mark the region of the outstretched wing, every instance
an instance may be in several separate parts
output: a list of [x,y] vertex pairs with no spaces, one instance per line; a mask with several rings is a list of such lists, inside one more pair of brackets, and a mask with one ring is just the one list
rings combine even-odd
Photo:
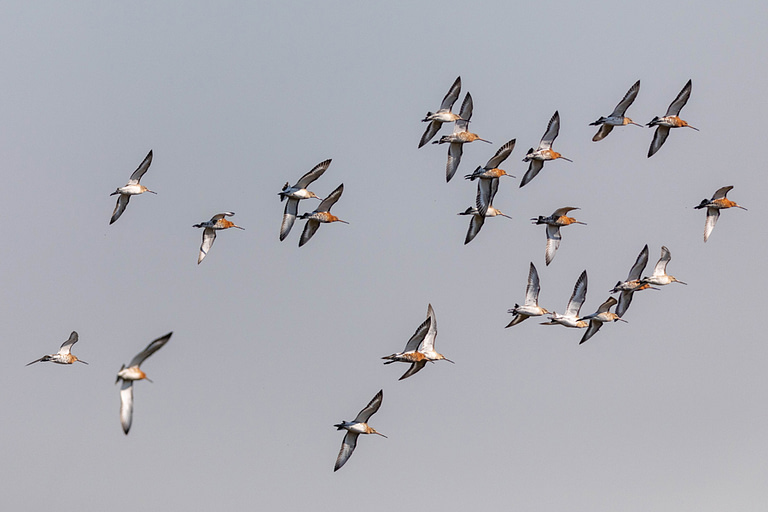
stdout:
[[654,134],[652,142],[649,148],[648,156],[649,158],[655,154],[665,142],[669,134],[670,128],[665,126],[658,125]]
[[722,187],[715,192],[712,198],[712,200],[720,199],[725,198],[728,192],[733,188],[735,187],[731,186],[724,186],[726,187]]
[[522,187],[531,181],[539,172],[543,168],[544,162],[540,160],[531,159],[528,170],[521,180],[520,187]]
[[381,405],[383,397],[383,390],[380,390],[366,406],[359,412],[354,421],[359,422],[367,423],[371,416],[377,412]]
[[552,144],[558,135],[559,134],[560,120],[559,113],[560,112],[556,111],[551,118],[548,124],[547,129],[540,142],[538,149],[551,149]]
[[437,328],[436,317],[433,308],[429,303],[427,312],[429,323],[429,329],[422,343],[419,348],[419,352],[433,351],[437,333]]
[[692,85],[692,81],[689,80],[672,103],[670,105],[666,113],[666,116],[677,116],[681,110],[685,105],[690,97]]
[[283,241],[288,235],[293,225],[296,218],[299,200],[294,198],[289,197],[286,204],[280,231],[280,241]]
[[439,121],[430,121],[425,131],[420,140],[418,147],[420,148],[430,141],[435,135],[439,130],[443,123]]
[[461,88],[461,80],[460,75],[454,82],[449,90],[443,99],[439,110],[450,110],[458,98]]
[[329,212],[332,206],[338,201],[342,194],[344,189],[344,185],[342,183],[324,199],[321,202],[315,211],[320,212]]
[[566,315],[578,317],[580,309],[585,299],[587,290],[587,274],[585,269],[579,277],[574,287],[573,292],[566,309]]
[[206,227],[203,232],[201,246],[199,251],[198,264],[200,264],[206,256],[208,252],[212,246],[215,240],[216,236],[216,231],[212,228]]
[[704,241],[706,242],[710,235],[716,224],[720,214],[719,209],[715,208],[707,208],[707,215],[705,224]]
[[165,335],[152,341],[146,348],[135,356],[129,363],[129,367],[140,366],[143,362],[145,360],[161,348],[168,342],[173,333],[174,332],[170,332]]
[[413,375],[421,370],[426,365],[427,361],[425,358],[424,360],[413,362],[409,368],[398,380],[403,380]]
[[668,263],[671,259],[671,255],[670,252],[666,246],[662,246],[661,251],[661,256],[656,265],[653,272],[653,276],[661,276],[666,275],[666,268]]
[[215,222],[224,218],[228,216],[233,216],[236,214],[233,212],[223,212],[215,215],[211,218],[210,222]]
[[538,273],[532,261],[530,266],[526,291],[525,305],[537,305],[540,288],[540,282]]
[[449,145],[446,169],[446,182],[449,182],[455,174],[459,166],[463,151],[463,143],[452,142]]
[[485,165],[484,169],[488,170],[496,168],[505,160],[506,160],[513,150],[516,143],[516,139],[513,139],[502,146],[490,160]]
[[603,322],[592,319],[587,330],[578,344],[583,344],[595,334],[599,331],[603,324]]
[[602,124],[597,133],[593,136],[592,141],[598,142],[604,138],[612,131],[613,127],[612,125],[606,124]]
[[110,220],[110,225],[117,221],[124,211],[130,199],[130,195],[119,194],[117,200],[116,205]]
[[545,258],[546,265],[549,265],[555,256],[556,251],[559,247],[561,239],[560,227],[547,224],[546,228],[547,240]]
[[640,84],[640,80],[638,80],[628,91],[624,97],[617,105],[613,112],[611,113],[611,117],[623,117],[625,113],[628,108],[635,100],[639,90]]
[[321,176],[327,169],[331,163],[332,159],[328,159],[318,164],[308,172],[299,179],[295,186],[296,187],[301,189],[305,188]]
[[473,101],[470,93],[467,93],[461,106],[459,114],[465,125],[466,126],[470,120],[473,110]]
[[145,173],[148,169],[152,161],[153,156],[153,152],[151,149],[148,154],[143,161],[135,171],[131,175],[128,184],[138,184]]
[[132,423],[133,405],[133,381],[129,380],[123,380],[121,385],[120,396],[121,401],[120,410],[120,421],[125,434],[127,435],[130,429]]
[[471,217],[469,227],[466,235],[464,244],[466,245],[474,239],[481,229],[484,223],[485,217],[478,214],[472,214]]
[[648,250],[648,246],[646,244],[633,265],[628,274],[627,281],[632,281],[640,279],[642,273],[647,264],[649,255]]
[[299,243],[299,247],[303,246],[303,245],[309,241],[318,229],[320,225],[319,221],[313,219],[309,219],[306,223],[303,231],[300,238]]
[[349,431],[345,435],[338,455],[334,467],[334,471],[336,471],[344,465],[352,454],[355,449],[359,434]]

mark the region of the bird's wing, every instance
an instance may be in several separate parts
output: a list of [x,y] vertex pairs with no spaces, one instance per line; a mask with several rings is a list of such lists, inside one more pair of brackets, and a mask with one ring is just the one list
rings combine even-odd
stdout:
[[538,149],[551,149],[552,144],[558,135],[559,134],[560,120],[559,113],[560,112],[556,111],[551,118],[548,124],[547,129],[540,142]]
[[328,159],[318,164],[308,172],[299,179],[295,186],[296,187],[302,189],[306,188],[310,184],[320,177],[327,169],[331,163],[332,159]]
[[120,396],[121,401],[120,410],[120,421],[125,434],[127,435],[130,429],[132,423],[133,405],[133,381],[129,380],[123,380],[121,385]]
[[585,299],[587,290],[587,274],[585,269],[579,277],[574,287],[573,292],[566,309],[566,315],[571,316],[578,316],[581,307]]
[[561,239],[560,228],[559,226],[547,225],[546,228],[547,239],[545,257],[546,266],[549,265],[555,256],[556,251],[559,247]]
[[647,155],[649,157],[653,156],[660,148],[664,143],[668,137],[670,128],[668,127],[659,125],[656,129],[654,136]]
[[199,265],[203,260],[214,243],[216,236],[216,231],[212,228],[206,227],[203,232],[202,241],[199,252],[198,263]]
[[596,142],[601,140],[607,136],[612,130],[614,126],[607,124],[602,124],[597,133],[593,136],[592,141]]
[[403,380],[413,375],[421,370],[426,365],[427,361],[425,358],[424,360],[413,362],[409,368],[398,380]]
[[174,332],[170,332],[165,335],[152,341],[146,348],[135,356],[130,362],[128,367],[139,366],[150,356],[165,345],[169,340],[173,333]]
[[540,160],[532,159],[530,162],[529,167],[526,173],[521,180],[520,187],[522,187],[531,181],[539,172],[543,168],[544,162]]
[[630,291],[622,291],[619,296],[618,305],[616,309],[616,314],[620,317],[622,317],[629,307],[631,303],[634,292]]
[[617,300],[613,297],[609,297],[605,302],[600,305],[597,311],[598,314],[608,312],[611,307],[617,304]]
[[223,219],[228,216],[233,216],[236,214],[233,212],[223,212],[215,215],[211,218],[210,222],[215,222],[219,220]]
[[153,156],[153,152],[151,149],[148,154],[143,161],[135,171],[131,175],[128,184],[138,184],[145,173],[148,169],[152,161]]
[[661,256],[656,265],[653,272],[653,276],[661,276],[666,275],[666,268],[668,263],[671,259],[671,254],[667,247],[662,246],[661,251]]
[[377,412],[381,405],[383,397],[383,390],[380,390],[366,406],[359,412],[354,421],[359,422],[367,423],[371,416]]
[[720,214],[719,209],[715,208],[707,208],[707,215],[705,224],[704,239],[705,243],[707,241],[710,235],[716,224]]
[[487,170],[497,168],[503,161],[507,159],[515,147],[516,139],[514,139],[501,146],[496,153],[486,164],[484,168]]
[[130,199],[130,195],[119,194],[117,200],[116,205],[109,223],[111,224],[118,220],[124,211]]
[[552,215],[552,217],[557,218],[567,214],[568,212],[579,209],[578,207],[563,207],[556,210],[555,211]]
[[334,467],[334,471],[336,471],[344,465],[352,454],[355,449],[359,434],[349,431],[345,435],[338,455]]
[[492,203],[492,197],[495,193],[492,182],[496,180],[498,186],[499,178],[493,179],[482,179],[478,180],[478,184],[476,198],[476,205],[479,215],[484,217]]
[[452,85],[447,93],[443,99],[439,110],[450,110],[455,102],[456,102],[460,93],[461,87],[461,80],[460,75]]
[[583,344],[595,334],[597,333],[602,326],[603,322],[592,319],[587,330],[578,344]]
[[287,200],[281,225],[280,234],[280,240],[283,241],[288,235],[293,225],[296,218],[299,200],[294,198],[289,197]]
[[466,93],[465,97],[461,106],[459,114],[461,118],[465,123],[469,122],[472,115],[473,109],[473,101],[470,93]]
[[321,202],[315,211],[320,212],[329,212],[332,206],[338,201],[342,194],[344,189],[344,185],[342,183],[324,199]]
[[439,130],[443,123],[439,121],[430,121],[425,131],[420,140],[418,148],[420,148],[429,142],[435,135]]
[[69,354],[72,346],[77,342],[79,338],[77,332],[73,331],[72,332],[68,340],[67,340],[62,344],[58,353],[62,355]]
[[681,110],[687,102],[689,98],[691,93],[692,82],[693,81],[689,80],[672,103],[670,105],[667,111],[666,116],[677,116]]
[[456,172],[460,163],[461,158],[463,151],[463,143],[457,143],[453,142],[449,144],[449,145],[446,169],[446,181],[449,182],[452,178]]
[[309,219],[306,223],[303,231],[300,238],[299,243],[299,247],[303,246],[303,245],[309,241],[318,229],[320,225],[319,221],[313,219]]
[[634,102],[638,93],[640,85],[640,80],[638,80],[628,91],[622,100],[618,104],[610,116],[623,117],[626,111],[630,105]]
[[431,322],[431,320],[429,317],[423,321],[408,341],[405,347],[404,352],[412,352],[416,350],[422,342],[424,338],[429,330]]
[[649,255],[648,250],[648,246],[646,244],[628,273],[627,281],[632,281],[640,279],[642,273],[647,264]]
[[430,303],[428,306],[427,317],[429,321],[429,329],[424,339],[419,347],[419,352],[424,352],[433,351],[437,333],[437,326],[436,317],[433,309]]
[[726,187],[722,187],[715,192],[712,198],[712,200],[721,199],[725,198],[728,192],[733,188],[735,187],[731,186],[724,186]]
[[472,241],[481,229],[484,223],[485,217],[478,214],[473,214],[471,217],[469,227],[465,239],[465,245]]
[[537,305],[540,288],[540,282],[538,273],[533,263],[531,261],[530,266],[526,291],[525,305]]

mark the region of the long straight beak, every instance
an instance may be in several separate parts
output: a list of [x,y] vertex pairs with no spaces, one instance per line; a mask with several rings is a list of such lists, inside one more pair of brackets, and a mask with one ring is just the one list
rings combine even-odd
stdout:
[[455,364],[455,362],[446,358],[444,358],[444,360],[449,362],[453,364]]
[[476,139],[484,142],[489,143],[493,144],[492,143],[492,142],[481,138]]
[[574,163],[573,162],[573,160],[561,156],[560,158],[566,161]]
[[157,194],[157,192],[147,189],[146,192],[151,192],[149,193]]
[[88,365],[88,363],[82,360],[78,359],[75,361]]
[[688,127],[693,129],[697,131],[701,131],[699,129],[694,127],[690,125],[687,125]]

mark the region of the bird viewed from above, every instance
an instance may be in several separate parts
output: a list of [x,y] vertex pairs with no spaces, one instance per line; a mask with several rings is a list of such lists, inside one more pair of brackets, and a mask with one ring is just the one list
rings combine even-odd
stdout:
[[340,219],[334,215],[330,213],[330,209],[339,199],[343,193],[344,187],[343,182],[324,199],[314,211],[310,213],[305,213],[298,217],[307,221],[299,241],[299,248],[309,241],[318,229],[321,223],[341,222],[347,224],[348,222]]
[[132,358],[128,366],[122,365],[120,370],[117,374],[115,383],[122,381],[120,393],[121,404],[120,409],[120,418],[123,431],[127,435],[131,427],[133,412],[133,382],[137,380],[145,380],[152,382],[140,368],[141,364],[149,357],[165,345],[169,340],[173,333],[172,331],[167,334],[154,340],[142,351]]
[[664,117],[655,117],[646,125],[649,127],[657,126],[647,156],[649,158],[654,155],[661,147],[665,142],[669,134],[670,128],[687,127],[691,128],[699,132],[699,130],[690,125],[685,121],[678,117],[681,110],[686,104],[691,94],[692,81],[689,80],[669,107]]
[[746,210],[748,209],[726,198],[727,194],[734,186],[726,186],[717,190],[710,200],[704,199],[699,204],[693,208],[698,209],[707,208],[707,215],[705,224],[704,239],[706,243],[718,220],[720,214],[720,210],[735,207]]
[[361,410],[353,421],[342,420],[342,422],[334,425],[338,430],[347,430],[334,466],[334,472],[341,468],[349,459],[356,447],[358,436],[361,434],[376,434],[386,438],[387,436],[378,432],[367,424],[372,415],[378,411],[381,405],[383,397],[383,390],[380,390],[369,403],[365,408]]
[[68,339],[61,345],[60,349],[56,354],[46,355],[38,359],[27,364],[26,366],[39,362],[51,362],[59,364],[71,364],[75,362],[80,362],[87,365],[88,363],[79,359],[70,352],[73,345],[78,341],[79,337],[77,332],[73,331]]
[[541,216],[531,219],[535,225],[547,224],[546,233],[547,239],[545,257],[545,262],[547,266],[551,263],[560,244],[561,238],[560,231],[560,227],[569,225],[574,223],[579,224],[586,225],[586,224],[566,215],[569,211],[580,209],[576,207],[563,207],[558,209],[551,215],[547,217]]
[[471,94],[467,93],[460,109],[460,119],[456,120],[454,124],[454,132],[450,135],[442,136],[439,141],[434,141],[433,144],[440,144],[449,143],[448,155],[446,167],[446,182],[450,182],[457,170],[463,153],[463,145],[478,140],[488,143],[492,142],[481,138],[476,134],[468,131],[469,124],[473,111],[473,102]]
[[555,111],[548,124],[547,129],[541,140],[537,149],[530,148],[523,160],[525,162],[530,162],[528,169],[521,181],[520,189],[536,177],[543,167],[545,161],[557,159],[562,159],[571,162],[572,161],[551,149],[553,143],[559,134],[560,124],[560,119],[559,112]]
[[515,316],[512,321],[505,327],[507,328],[518,324],[532,316],[541,316],[550,312],[538,305],[538,299],[540,288],[540,283],[538,273],[532,261],[531,262],[527,281],[525,301],[523,306],[515,304],[514,308],[507,310]]
[[420,371],[428,362],[434,362],[438,360],[444,360],[453,363],[453,362],[434,350],[435,341],[437,333],[437,327],[435,314],[431,304],[428,304],[427,318],[418,328],[406,344],[405,349],[401,352],[382,357],[382,359],[386,359],[385,365],[395,362],[406,362],[411,364],[408,370],[401,376],[399,380],[405,379]]
[[146,157],[136,170],[131,175],[128,182],[125,186],[117,188],[111,195],[119,195],[110,222],[111,225],[121,216],[127,206],[131,196],[141,194],[145,192],[157,193],[140,184],[141,179],[148,169],[152,161],[154,151],[150,150]]
[[200,264],[207,255],[216,238],[216,231],[235,227],[244,231],[244,228],[236,225],[232,222],[226,219],[227,216],[235,216],[234,212],[224,212],[215,215],[208,221],[193,225],[196,228],[204,228],[200,250],[197,263]]
[[601,140],[607,136],[612,130],[614,126],[623,126],[629,124],[638,126],[642,126],[631,119],[625,116],[626,110],[635,100],[639,91],[640,83],[638,79],[628,91],[624,97],[617,105],[611,114],[607,117],[601,117],[596,121],[590,124],[590,126],[600,126],[598,132],[593,136],[592,141],[596,142]]
[[422,122],[428,122],[427,127],[419,142],[418,149],[426,144],[434,137],[441,127],[443,123],[450,122],[455,122],[463,117],[450,111],[460,94],[461,86],[461,78],[459,75],[456,79],[441,103],[440,109],[435,112],[428,112]]
[[323,174],[327,169],[331,163],[331,159],[327,159],[317,165],[312,169],[301,177],[294,186],[289,186],[289,182],[286,182],[279,194],[281,201],[287,200],[285,207],[280,233],[280,240],[283,241],[288,235],[293,225],[296,218],[299,201],[303,199],[314,198],[320,199],[315,193],[310,191],[306,188]]
[[627,321],[620,318],[617,314],[610,312],[610,308],[618,303],[614,297],[610,297],[599,307],[597,312],[580,318],[581,321],[589,320],[589,326],[578,344],[583,344],[598,332],[598,330],[602,327],[603,323],[621,321],[626,323]]

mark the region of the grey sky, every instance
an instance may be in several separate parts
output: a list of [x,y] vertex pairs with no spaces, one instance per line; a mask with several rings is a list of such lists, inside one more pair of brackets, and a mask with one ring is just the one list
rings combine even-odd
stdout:
[[[1,269],[5,372],[0,390],[4,503],[9,510],[128,510],[132,498],[145,510],[332,510],[340,508],[450,510],[696,511],[763,510],[768,499],[766,345],[762,328],[765,238],[764,130],[768,7],[757,2],[552,2],[463,4],[451,1],[412,3],[151,2],[111,5],[96,2],[8,3],[0,19],[0,60],[3,64],[0,141],[5,171],[0,207],[6,243]],[[540,326],[535,318],[507,330],[508,308],[523,300],[529,261],[541,276],[541,306],[562,312],[580,271],[588,269],[589,287],[583,313],[595,312],[647,242],[650,252],[649,274],[663,244],[672,251],[668,272],[689,283],[637,294],[623,324],[610,324],[580,347],[582,331]],[[434,110],[457,75],[475,100],[471,129],[494,144],[468,144],[454,181],[445,184],[446,145],[417,148],[427,110]],[[328,157],[333,164],[311,189],[323,197],[343,182],[346,190],[332,212],[350,223],[325,225],[299,250],[300,220],[284,243],[278,241],[282,207],[276,192]],[[643,125],[664,111],[689,78],[694,90],[681,116],[702,131],[675,130],[654,158],[645,158],[653,131],[629,125],[593,144],[591,121],[608,114],[638,78],[641,92],[627,114]],[[455,215],[474,203],[475,184],[460,179],[514,137],[518,145],[502,167],[518,179],[503,178],[494,204],[514,219],[490,218],[472,244],[462,245],[469,218]],[[424,317],[431,302],[438,321],[437,350],[457,363],[437,363],[400,383],[406,365],[383,366],[380,357],[400,350]],[[115,373],[150,341],[172,330],[172,340],[141,367],[155,383],[136,382],[134,421],[128,437],[121,430]],[[371,423],[389,439],[364,435],[344,469],[331,471],[343,436],[331,424],[351,418],[383,387],[383,404]],[[562,117],[555,149],[575,162],[549,161],[536,179],[520,190],[526,148],[537,145],[554,110]],[[563,227],[561,247],[550,267],[544,265],[545,230],[527,220],[562,206],[579,206],[576,217],[589,225]],[[114,189],[122,185],[151,148],[155,159],[141,182],[159,194],[134,197],[120,220],[110,227]],[[724,211],[707,245],[702,241],[705,213],[692,207],[723,185],[735,185],[728,197],[750,209]],[[201,266],[196,263],[201,234],[193,225],[226,210],[245,231],[224,230]],[[74,329],[81,337],[73,352],[90,366],[23,365],[58,348]]]

